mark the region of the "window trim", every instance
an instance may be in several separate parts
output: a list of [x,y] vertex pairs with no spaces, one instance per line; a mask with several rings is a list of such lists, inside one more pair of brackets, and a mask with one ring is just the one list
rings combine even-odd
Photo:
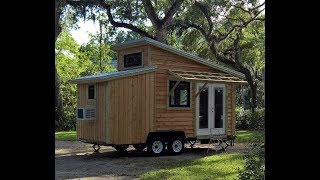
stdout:
[[[125,70],[140,68],[144,67],[144,55],[143,50],[138,50],[134,51],[131,51],[123,53],[122,57],[121,61],[122,59],[122,69]],[[141,59],[142,57],[141,61],[141,65],[138,66],[124,67],[124,56],[127,55],[134,54],[137,53],[141,53]]]
[[183,82],[189,82],[190,84],[190,106],[188,107],[170,107],[170,100],[169,96],[170,86],[170,81],[179,81],[179,79],[172,77],[167,79],[167,89],[166,93],[167,101],[167,110],[191,110],[193,107],[193,100],[192,102],[194,94],[193,93],[193,82],[189,80],[185,81],[180,81]]

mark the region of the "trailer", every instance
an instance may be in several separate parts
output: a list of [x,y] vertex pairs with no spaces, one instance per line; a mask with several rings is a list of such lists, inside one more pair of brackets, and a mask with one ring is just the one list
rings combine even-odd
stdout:
[[183,152],[186,142],[205,141],[209,139],[210,128],[218,129],[226,137],[233,137],[235,130],[235,90],[238,85],[247,83],[243,74],[235,70],[185,52],[149,38],[143,38],[125,42],[112,47],[117,53],[117,71],[73,79],[71,82],[77,84],[77,120],[76,125],[77,137],[80,141],[93,144],[95,151],[99,151],[100,145],[111,146],[121,152],[126,151],[129,145],[133,145],[135,149],[142,150],[146,147],[148,152],[156,156],[161,155],[166,149],[173,154],[179,154]]

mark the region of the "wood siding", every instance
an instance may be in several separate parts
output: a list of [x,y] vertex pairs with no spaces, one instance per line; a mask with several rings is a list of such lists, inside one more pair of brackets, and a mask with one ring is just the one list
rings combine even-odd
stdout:
[[108,144],[128,144],[145,143],[147,136],[149,132],[154,130],[153,126],[154,116],[154,80],[155,72],[150,73],[142,74],[134,76],[112,80],[108,82],[107,90],[110,94],[110,97],[108,103],[110,110],[108,110],[108,124],[107,128],[108,134]]
[[195,91],[196,87],[194,81],[191,82],[191,97],[190,108],[168,108],[168,79],[173,79],[167,72],[168,69],[181,70],[193,71],[208,72],[222,72],[183,57],[175,54],[153,46],[151,48],[151,62],[158,67],[156,74],[156,96],[155,100],[156,108],[155,113],[156,117],[155,126],[155,130],[161,131],[162,130],[181,130],[185,132],[187,137],[196,137],[195,120]]
[[[175,78],[168,74],[167,69],[207,72],[222,72],[220,71],[167,51],[150,45],[143,45],[134,47],[118,50],[118,70],[123,70],[123,55],[128,53],[143,52],[143,66],[155,65],[158,69],[154,72],[110,80],[107,82],[96,83],[96,100],[88,100],[87,95],[88,84],[77,84],[77,90],[78,108],[83,108],[92,107],[96,108],[96,120],[87,120],[77,121],[76,125],[77,131],[77,137],[92,142],[106,144],[130,144],[145,143],[149,132],[168,130],[179,130],[184,131],[187,137],[196,137],[196,115],[195,111],[196,105],[195,101],[196,87],[196,81],[191,81],[190,98],[190,108],[172,108],[168,106],[168,80]],[[226,84],[226,135],[234,134],[235,130],[235,84]]]
[[151,61],[150,58],[149,54],[150,50],[150,45],[142,45],[144,46],[139,46],[130,48],[122,49],[118,50],[118,61],[117,66],[119,71],[124,70],[125,70],[124,65],[123,58],[124,60],[124,55],[134,53],[142,52],[142,56],[143,66],[148,66],[152,63],[149,62]]
[[106,133],[105,129],[106,117],[106,92],[107,82],[100,82],[102,83],[97,83],[95,84],[96,92],[95,90],[96,95],[96,99],[94,100],[88,99],[87,90],[88,92],[88,85],[90,84],[78,84],[77,87],[77,95],[78,103],[77,101],[78,108],[96,108],[96,119],[94,120],[77,120],[76,125],[77,136],[78,140],[80,138],[90,142],[95,142],[102,143],[106,141]]
[[226,134],[229,135],[234,135],[235,131],[235,122],[236,124],[235,117],[235,90],[236,85],[231,84],[227,84],[226,87],[226,91],[227,99],[226,104],[227,102],[226,121]]

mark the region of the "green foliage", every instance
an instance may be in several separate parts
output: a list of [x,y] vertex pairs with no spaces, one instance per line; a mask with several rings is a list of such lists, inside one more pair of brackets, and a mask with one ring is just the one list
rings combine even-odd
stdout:
[[55,140],[68,141],[76,141],[77,139],[76,131],[64,131],[60,132],[56,132],[55,135]]
[[[101,72],[101,68],[103,72],[109,72],[113,70],[109,64],[103,64],[103,68],[100,67],[96,60],[99,57],[96,57],[97,53],[99,55],[98,49],[100,48],[93,39],[83,50],[79,46],[67,31],[63,30],[59,36],[56,42],[56,64],[57,72],[59,77],[61,93],[62,97],[64,116],[60,117],[56,120],[56,131],[75,130],[75,113],[77,104],[76,89],[76,84],[69,83],[69,80],[79,77],[83,76],[96,74]],[[103,45],[103,57],[106,62],[111,61],[111,57],[107,54],[111,52],[110,51],[109,45]]]
[[[242,57],[241,59],[243,62],[248,68],[248,69],[252,71],[252,73],[256,73],[256,71],[260,77],[261,75],[261,71],[265,66],[265,29],[264,22],[260,21],[255,21],[251,23],[250,23],[247,28],[243,29],[242,33],[242,37],[240,43],[241,48],[242,46]],[[262,15],[261,18],[265,18]]]
[[[102,37],[102,41],[100,46],[99,38],[100,40],[100,34],[90,35],[90,36],[90,41],[85,45],[80,47],[80,52],[82,53],[84,57],[89,59],[92,63],[92,66],[88,67],[86,71],[87,75],[108,72],[112,72],[116,70],[110,63],[112,59],[111,55],[115,53],[116,52],[111,51],[110,46],[106,40],[106,39]],[[100,54],[101,52],[101,56],[100,58]]]
[[244,157],[245,159],[245,164],[244,169],[238,169],[239,175],[240,176],[238,176],[240,180],[261,180],[265,179],[265,156],[264,137],[264,131],[262,131],[262,134],[255,136],[254,137],[251,141],[249,145],[249,148]]
[[[244,108],[245,109],[250,109],[251,105],[252,98],[251,97],[250,87],[246,85],[240,85],[236,90],[236,106],[240,106]],[[262,81],[257,80],[257,107],[258,109],[266,107],[265,106],[265,101],[264,90],[264,86]]]
[[92,62],[87,59],[83,59],[79,51],[79,46],[71,36],[69,33],[63,30],[60,34],[56,42],[56,64],[57,72],[59,77],[61,93],[62,97],[63,105],[64,117],[61,117],[56,123],[56,130],[75,130],[75,120],[76,98],[76,84],[70,84],[69,81],[74,78],[79,77],[86,72],[87,68],[92,65]]
[[244,170],[239,171],[239,179],[242,180],[263,180],[265,177],[265,166],[262,164],[264,164],[261,159],[261,158],[255,156],[251,156],[247,158],[246,157],[246,161],[245,165]]
[[248,143],[253,142],[258,140],[259,141],[265,142],[264,141],[264,132],[262,131],[257,131],[243,130],[239,130],[241,131],[236,131],[236,136],[237,136],[235,140],[236,143]]
[[215,155],[194,160],[189,160],[176,163],[169,166],[161,170],[151,171],[143,174],[139,177],[142,179],[160,180],[165,179],[179,179],[183,180],[200,179],[235,179],[237,176],[237,169],[243,169],[244,164],[243,155],[239,154],[218,154],[220,155]]
[[236,128],[239,129],[252,129],[259,130],[264,129],[265,121],[265,110],[264,108],[258,109],[254,112],[253,112],[249,110],[245,110],[241,107],[236,107],[235,111],[236,115]]

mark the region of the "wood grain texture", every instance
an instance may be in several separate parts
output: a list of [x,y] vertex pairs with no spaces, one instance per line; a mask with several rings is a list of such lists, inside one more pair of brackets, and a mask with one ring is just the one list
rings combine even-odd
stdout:
[[187,137],[196,137],[195,122],[195,81],[191,82],[191,108],[186,108],[184,111],[182,107],[179,110],[167,108],[168,99],[168,79],[173,77],[167,73],[169,69],[180,70],[192,71],[209,72],[215,73],[220,71],[204,65],[183,57],[175,54],[153,46],[151,46],[151,62],[158,67],[155,74],[156,79],[155,100],[155,119],[156,117],[155,126],[155,130],[184,130]]
[[89,100],[87,97],[88,84],[81,84],[77,85],[77,92],[78,100],[77,105],[78,103],[78,108],[96,108],[96,119],[94,120],[77,120],[76,124],[77,138],[83,139],[87,141],[98,142],[106,142],[106,133],[105,129],[106,123],[105,125],[106,118],[105,114],[107,109],[106,104],[106,97],[107,93],[106,88],[106,82],[95,83],[96,93],[96,99],[94,100]]
[[109,144],[128,144],[145,143],[148,133],[153,130],[152,123],[154,119],[153,115],[154,113],[154,102],[153,98],[150,98],[150,93],[153,97],[154,82],[152,77],[154,76],[154,72],[143,74],[124,78],[113,80],[109,82],[111,95],[110,96],[111,100],[109,105],[116,108],[111,110],[107,117],[112,121],[112,126],[108,127],[113,131],[110,138]]

